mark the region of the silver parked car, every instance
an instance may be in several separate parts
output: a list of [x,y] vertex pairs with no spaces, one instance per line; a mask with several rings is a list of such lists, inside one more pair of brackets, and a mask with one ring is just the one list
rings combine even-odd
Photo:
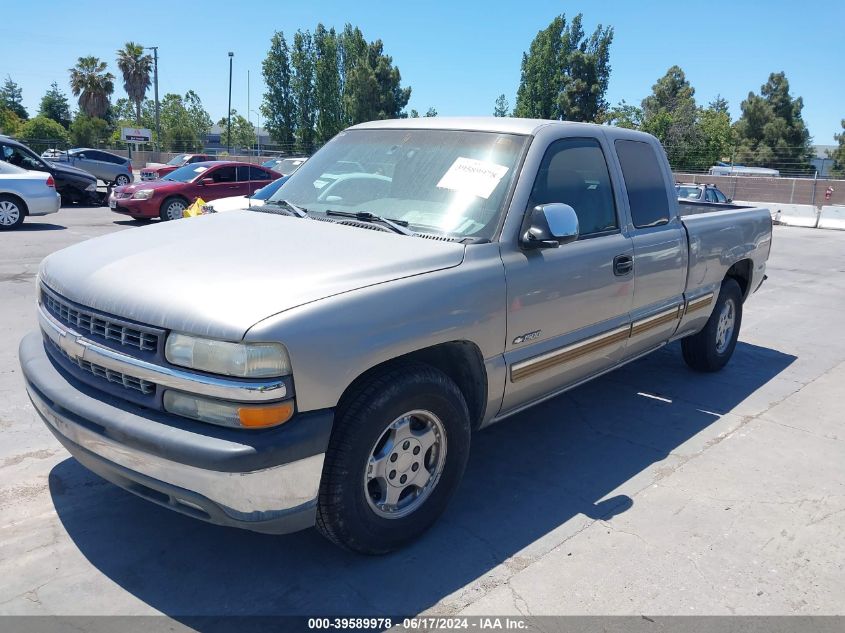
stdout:
[[67,163],[90,173],[100,180],[110,185],[123,186],[130,184],[134,179],[131,161],[127,158],[102,150],[87,148],[75,148],[63,152],[50,149],[41,156],[55,162]]
[[32,216],[56,213],[59,209],[61,200],[60,196],[56,191],[54,179],[49,173],[34,171],[29,171],[0,160],[0,231],[15,229],[21,225],[27,215]]

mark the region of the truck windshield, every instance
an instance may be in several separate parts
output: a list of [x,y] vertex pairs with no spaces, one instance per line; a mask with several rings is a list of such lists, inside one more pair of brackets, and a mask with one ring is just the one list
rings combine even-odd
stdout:
[[310,213],[332,211],[363,212],[405,222],[412,231],[441,233],[460,238],[491,238],[496,231],[519,160],[529,137],[510,134],[449,130],[402,129],[370,129],[343,131],[300,167],[280,191],[270,198],[269,202],[284,199],[306,209]]
[[172,166],[179,166],[185,164],[187,157],[185,154],[179,154],[174,157],[169,161],[165,164]]

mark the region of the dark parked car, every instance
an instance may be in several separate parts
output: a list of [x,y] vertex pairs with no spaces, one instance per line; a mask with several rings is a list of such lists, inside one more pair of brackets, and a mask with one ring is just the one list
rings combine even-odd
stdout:
[[42,158],[70,165],[88,172],[109,185],[123,186],[131,183],[134,179],[131,161],[127,158],[102,150],[87,148],[75,148],[62,152],[50,151],[42,154]]
[[43,159],[27,146],[9,137],[0,135],[0,159],[27,170],[39,171],[51,174],[54,178],[56,189],[61,196],[63,202],[75,202],[93,204],[97,205],[101,204],[101,198],[97,191],[97,180],[92,174],[72,166]]

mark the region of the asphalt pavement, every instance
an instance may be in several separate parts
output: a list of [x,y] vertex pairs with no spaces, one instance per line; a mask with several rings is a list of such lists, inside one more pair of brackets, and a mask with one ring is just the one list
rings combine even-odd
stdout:
[[842,614],[845,609],[845,431],[845,232],[776,227],[768,280],[746,305],[740,341],[731,364],[719,374],[701,375],[686,369],[676,344],[475,435],[466,476],[446,514],[422,540],[393,555],[371,558],[343,552],[311,530],[279,538],[214,526],[163,509],[117,488],[84,469],[53,438],[27,401],[17,360],[17,342],[35,327],[35,277],[40,259],[63,246],[137,225],[105,208],[64,208],[56,215],[28,220],[20,231],[0,235],[0,614],[165,614],[179,621],[195,615],[300,614],[766,614]]

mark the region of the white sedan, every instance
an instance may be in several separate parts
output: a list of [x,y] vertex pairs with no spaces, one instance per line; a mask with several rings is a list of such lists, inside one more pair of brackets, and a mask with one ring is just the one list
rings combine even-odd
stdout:
[[289,176],[284,176],[258,189],[250,196],[236,196],[217,199],[204,205],[202,210],[206,213],[211,213],[224,212],[247,209],[251,207],[261,206],[288,180]]
[[54,179],[49,173],[34,171],[29,171],[0,160],[0,231],[16,229],[22,224],[26,216],[46,215],[58,212],[61,202],[61,197],[56,191]]

